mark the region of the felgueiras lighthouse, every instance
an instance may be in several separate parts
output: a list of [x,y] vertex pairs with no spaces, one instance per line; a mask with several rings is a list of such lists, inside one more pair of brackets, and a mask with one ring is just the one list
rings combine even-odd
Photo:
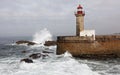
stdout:
[[65,53],[66,51],[70,52],[73,56],[78,57],[86,57],[84,58],[88,57],[91,58],[95,57],[96,58],[101,57],[99,58],[104,57],[112,57],[110,56],[114,57],[118,56],[119,53],[120,55],[120,36],[118,35],[99,35],[95,36],[95,30],[85,30],[84,27],[84,20],[85,12],[83,11],[83,7],[80,5],[78,5],[77,10],[74,14],[75,14],[76,20],[76,36],[58,36],[57,39],[57,49],[56,53],[59,54],[57,55]]
[[84,27],[84,20],[85,12],[83,11],[83,7],[79,4],[77,8],[77,11],[75,12],[76,20],[76,36],[81,36],[87,39],[89,37],[90,39],[90,36],[92,40],[95,40],[95,30],[85,30]]
[[77,6],[77,11],[75,12],[76,20],[76,36],[80,36],[80,32],[83,31],[84,31],[84,20],[85,12],[83,11],[83,7],[79,4],[78,8]]

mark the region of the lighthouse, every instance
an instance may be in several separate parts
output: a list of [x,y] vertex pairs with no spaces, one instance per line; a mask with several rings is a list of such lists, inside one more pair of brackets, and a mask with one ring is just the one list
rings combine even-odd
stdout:
[[76,36],[80,36],[80,32],[83,31],[84,31],[84,20],[85,12],[83,11],[83,7],[79,4],[77,8],[77,11],[75,12],[76,20]]
[[[72,55],[72,56],[76,57],[85,58],[91,58],[89,59],[93,58],[94,59],[99,58],[97,59],[101,58],[105,58],[106,57],[111,58],[111,57],[113,58],[120,57],[120,36],[112,35],[113,36],[109,35],[98,35],[96,38],[95,34],[95,30],[93,28],[92,30],[90,29],[88,30],[84,29],[84,18],[85,14],[83,10],[83,7],[80,5],[78,5],[77,10],[75,13],[76,21],[76,36],[58,36],[57,39],[57,47],[56,54],[59,55],[65,53],[66,51],[71,53]],[[92,26],[88,23],[89,25],[87,26]],[[119,53],[117,52],[118,50],[119,52]]]

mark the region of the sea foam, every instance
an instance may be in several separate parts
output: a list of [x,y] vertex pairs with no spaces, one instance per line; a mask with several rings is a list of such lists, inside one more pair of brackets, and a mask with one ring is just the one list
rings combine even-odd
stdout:
[[80,63],[76,60],[68,56],[69,57],[65,56],[67,57],[63,57],[60,59],[58,59],[54,60],[56,59],[47,60],[46,62],[44,61],[39,61],[38,59],[38,61],[31,64],[26,63],[22,63],[18,66],[20,66],[20,70],[14,74],[18,75],[22,74],[25,75],[23,74],[28,75],[34,75],[32,74],[37,75],[99,75],[98,73],[94,72],[89,68],[87,64],[84,64]]
[[48,60],[40,59],[34,60],[33,59],[34,63],[27,63],[23,62],[19,62],[18,63],[19,59],[14,57],[14,59],[13,57],[11,61],[11,58],[7,58],[7,60],[5,59],[1,59],[2,62],[0,62],[0,75],[100,75],[96,72],[92,71],[88,65],[86,64],[81,63],[76,60],[77,59],[71,58],[71,55],[67,52],[62,56],[64,57],[58,58],[57,57],[50,59],[46,59]]

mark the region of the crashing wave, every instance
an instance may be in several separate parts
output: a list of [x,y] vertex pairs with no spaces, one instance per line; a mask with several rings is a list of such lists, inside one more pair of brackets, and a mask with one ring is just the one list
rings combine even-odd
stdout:
[[40,44],[44,44],[46,40],[47,41],[52,41],[52,36],[50,32],[45,28],[44,29],[40,31],[35,33],[33,37],[33,42]]

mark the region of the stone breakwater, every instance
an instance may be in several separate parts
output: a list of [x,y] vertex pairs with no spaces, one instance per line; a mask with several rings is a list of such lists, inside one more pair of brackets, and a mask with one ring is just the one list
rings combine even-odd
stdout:
[[107,57],[111,58],[111,57],[115,58],[120,57],[120,35],[96,35],[96,40],[90,40],[89,37],[86,39],[84,40],[80,38],[82,37],[74,36],[58,36],[57,43],[57,53],[58,55],[63,53],[67,51],[69,51],[72,55],[76,57],[91,58],[96,58]]

